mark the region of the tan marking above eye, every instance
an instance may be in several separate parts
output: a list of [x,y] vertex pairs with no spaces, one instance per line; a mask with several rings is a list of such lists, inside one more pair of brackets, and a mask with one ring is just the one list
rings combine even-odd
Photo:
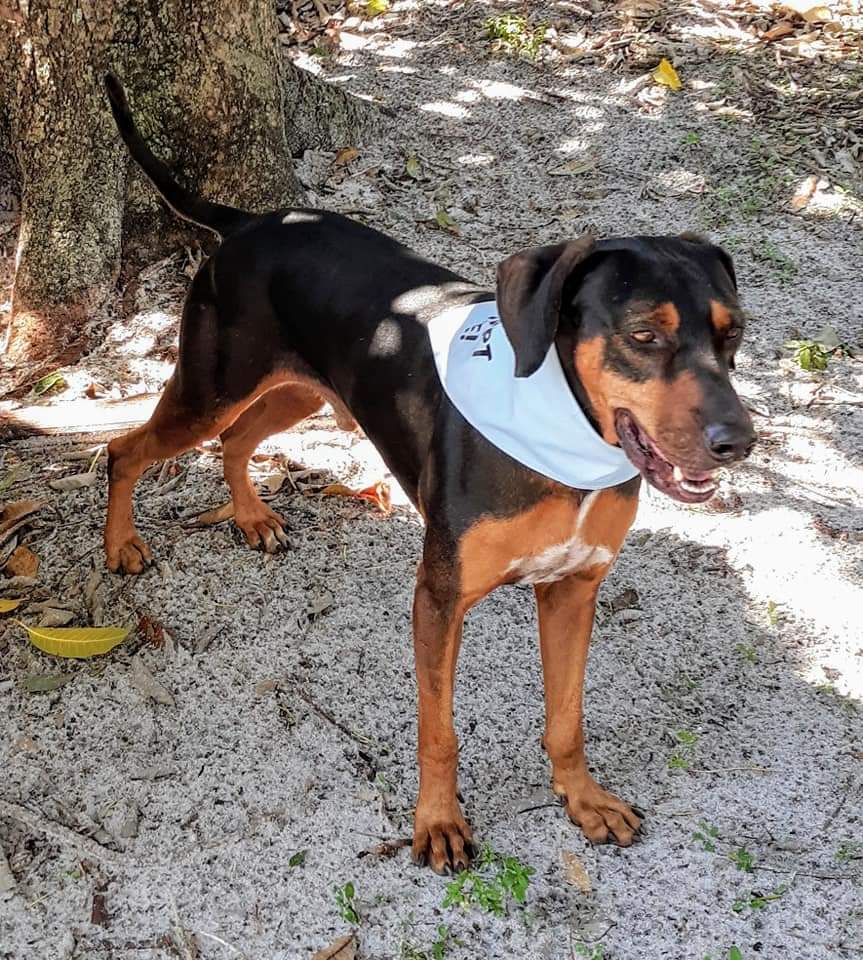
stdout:
[[710,300],[711,319],[711,323],[714,329],[719,333],[729,335],[736,323],[734,316],[725,305],[715,300]]
[[676,333],[680,325],[680,316],[678,311],[674,304],[670,302],[664,302],[655,307],[647,316],[647,318],[662,327],[664,331],[670,334]]

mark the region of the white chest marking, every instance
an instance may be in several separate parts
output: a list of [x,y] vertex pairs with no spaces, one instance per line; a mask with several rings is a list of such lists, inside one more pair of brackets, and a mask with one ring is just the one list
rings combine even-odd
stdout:
[[574,533],[568,539],[550,546],[539,553],[515,559],[509,564],[507,572],[517,576],[518,582],[534,584],[553,582],[563,578],[581,569],[597,565],[610,563],[614,556],[613,552],[605,546],[586,543],[581,536],[581,529],[594,500],[603,491],[592,491],[581,503]]

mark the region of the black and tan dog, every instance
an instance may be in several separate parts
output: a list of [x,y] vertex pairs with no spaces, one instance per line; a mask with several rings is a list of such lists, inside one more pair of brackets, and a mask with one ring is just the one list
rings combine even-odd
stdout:
[[589,238],[519,252],[500,263],[496,295],[421,257],[373,229],[326,211],[295,209],[255,215],[193,197],[180,186],[138,135],[120,84],[109,76],[106,83],[116,123],[129,150],[176,213],[219,234],[224,242],[196,273],[184,306],[178,364],[149,423],[110,443],[110,495],[104,545],[110,570],[140,573],[151,554],[136,532],[132,514],[132,489],[146,467],[220,434],[236,520],[251,545],[274,551],[285,542],[284,521],[259,499],[248,477],[247,462],[259,443],[331,403],[342,426],[361,426],[425,520],[426,532],[414,599],[413,626],[419,699],[419,786],[412,856],[440,873],[467,866],[473,841],[457,797],[457,741],[453,725],[453,685],[464,614],[501,583],[535,583],[545,687],[545,746],[551,760],[554,791],[565,798],[567,812],[592,842],[633,843],[640,826],[639,815],[595,782],[586,765],[582,731],[582,689],[596,596],[635,516],[640,477],[590,493],[546,477],[510,457],[469,424],[444,392],[432,354],[427,324],[452,306],[494,300],[515,359],[515,377],[530,377],[554,349],[572,394],[601,438],[622,449],[647,482],[679,501],[701,502],[713,495],[713,470],[747,456],[754,442],[753,426],[728,379],[743,330],[732,263],[727,253],[694,235],[593,241]]

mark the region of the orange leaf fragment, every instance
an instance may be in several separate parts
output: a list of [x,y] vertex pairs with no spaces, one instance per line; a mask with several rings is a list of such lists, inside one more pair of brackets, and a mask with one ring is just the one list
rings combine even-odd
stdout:
[[384,513],[390,513],[392,508],[390,488],[385,481],[379,481],[374,484],[359,490],[353,489],[341,483],[330,484],[320,492],[326,496],[342,496],[367,500],[375,505]]

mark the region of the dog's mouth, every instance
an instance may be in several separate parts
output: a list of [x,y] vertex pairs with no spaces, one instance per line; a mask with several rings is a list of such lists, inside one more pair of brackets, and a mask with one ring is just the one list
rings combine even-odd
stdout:
[[652,486],[676,500],[686,503],[701,503],[711,498],[716,491],[717,483],[714,470],[695,472],[676,465],[663,455],[657,444],[639,424],[628,410],[618,409],[615,413],[615,425],[620,444],[630,460]]

